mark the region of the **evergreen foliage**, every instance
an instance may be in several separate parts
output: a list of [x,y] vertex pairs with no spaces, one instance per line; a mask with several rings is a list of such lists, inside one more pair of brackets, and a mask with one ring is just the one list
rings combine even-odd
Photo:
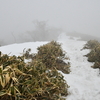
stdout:
[[[64,59],[64,55],[61,48],[60,49],[60,45],[53,41],[53,42],[47,44],[38,48],[38,53],[36,54],[30,54],[30,51],[32,50],[28,49],[22,56],[8,56],[7,54],[3,55],[0,51],[0,100],[66,100],[61,96],[67,96],[68,94],[68,86],[62,74],[58,72],[58,71],[55,65],[57,61],[57,60],[61,60],[61,62],[63,57]],[[29,63],[25,63],[24,59],[31,59],[31,62]],[[52,53],[50,50],[47,45],[49,45],[51,49],[52,47]],[[49,54],[47,57],[43,54]],[[54,49],[55,45],[56,47],[56,52]],[[44,60],[45,56],[47,59]],[[66,65],[65,62],[64,64]],[[49,67],[51,66],[52,68]],[[45,50],[44,48],[45,46]],[[57,53],[58,51],[58,55]],[[54,45],[51,45],[52,44]],[[48,62],[45,62],[46,61]]]

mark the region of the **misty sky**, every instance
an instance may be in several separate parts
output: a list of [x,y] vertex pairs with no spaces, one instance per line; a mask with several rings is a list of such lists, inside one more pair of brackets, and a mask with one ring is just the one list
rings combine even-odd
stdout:
[[47,21],[49,26],[59,27],[62,28],[68,32],[76,32],[80,33],[89,34],[99,37],[100,37],[100,0],[0,0],[0,37],[7,35],[9,35],[9,37],[12,37],[11,33],[15,34],[19,34],[23,33],[27,31],[32,31],[34,26],[32,22],[32,21],[36,20],[43,21]]

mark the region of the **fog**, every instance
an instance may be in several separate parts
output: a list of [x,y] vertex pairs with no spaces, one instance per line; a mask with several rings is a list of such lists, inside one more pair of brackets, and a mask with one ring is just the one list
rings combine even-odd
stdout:
[[[100,0],[0,0],[0,43],[3,44],[18,42],[25,42],[22,40],[31,41],[34,39],[36,42],[37,38],[35,37],[38,37],[39,39],[37,40],[42,40],[44,39],[40,39],[41,36],[39,31],[36,30],[39,29],[34,22],[38,22],[45,24],[44,27],[45,28],[43,32],[45,32],[49,33],[50,40],[56,37],[58,35],[53,35],[57,33],[58,34],[63,31],[64,31],[67,33],[78,33],[90,35],[97,37],[100,37]],[[44,37],[47,38],[47,37],[48,36]]]

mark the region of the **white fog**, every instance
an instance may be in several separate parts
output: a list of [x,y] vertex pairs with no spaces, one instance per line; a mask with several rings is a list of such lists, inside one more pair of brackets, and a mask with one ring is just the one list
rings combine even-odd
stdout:
[[[6,44],[7,44],[15,42],[20,42],[31,41],[35,39],[36,42],[38,36],[39,40],[43,40],[39,38],[43,35],[39,35],[43,33],[39,32],[36,32],[36,21],[37,23],[46,24],[44,27],[45,33],[47,29],[47,34],[49,30],[49,37],[45,37],[49,40],[53,39],[58,35],[54,35],[57,33],[58,34],[63,31],[67,33],[76,33],[85,34],[97,37],[100,37],[100,0],[0,0],[0,42]],[[37,29],[39,30],[39,26]],[[34,34],[33,36],[31,35]]]

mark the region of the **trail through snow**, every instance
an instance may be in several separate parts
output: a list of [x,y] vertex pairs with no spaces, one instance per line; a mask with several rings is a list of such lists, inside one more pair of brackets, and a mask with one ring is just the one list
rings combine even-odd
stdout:
[[62,48],[67,52],[67,56],[71,59],[69,61],[71,65],[71,73],[67,75],[64,74],[66,80],[69,86],[70,86],[69,90],[70,94],[67,98],[67,100],[100,100],[100,81],[99,70],[97,69],[93,69],[90,67],[94,64],[87,61],[87,57],[83,56],[85,55],[90,51],[88,50],[81,50],[86,42],[84,41],[78,41],[77,38],[73,40],[72,40],[67,36],[63,34],[60,37],[60,42],[62,42]]

